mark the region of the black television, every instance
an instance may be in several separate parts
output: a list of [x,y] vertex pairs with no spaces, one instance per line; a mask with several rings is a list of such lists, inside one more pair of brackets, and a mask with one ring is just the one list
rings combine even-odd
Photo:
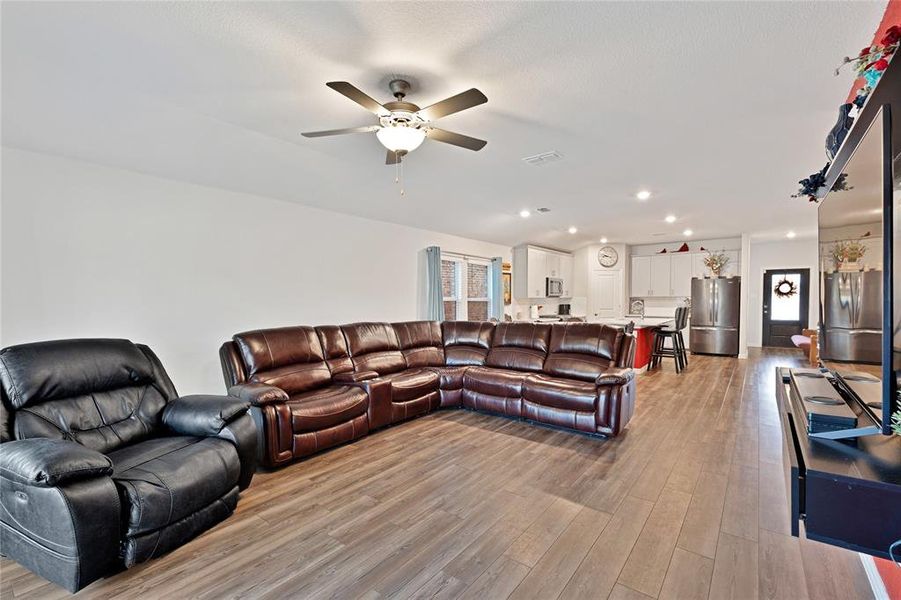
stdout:
[[[893,151],[891,106],[886,104],[876,114],[845,165],[837,182],[819,204],[818,212],[819,282],[819,350],[821,363],[833,373],[835,383],[845,397],[858,407],[858,425],[847,437],[879,433],[892,434],[892,416],[901,406],[901,277],[894,276],[901,263],[901,176],[898,167],[901,162]],[[841,440],[841,433],[823,436]]]

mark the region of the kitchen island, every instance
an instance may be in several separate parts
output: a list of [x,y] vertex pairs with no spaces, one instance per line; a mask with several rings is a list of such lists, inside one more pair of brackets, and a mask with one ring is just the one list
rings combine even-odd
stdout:
[[622,327],[627,326],[630,322],[634,322],[634,331],[636,338],[636,348],[633,366],[636,369],[646,369],[650,361],[653,344],[653,329],[673,321],[673,318],[630,316],[619,318],[596,318],[589,321],[609,325]]

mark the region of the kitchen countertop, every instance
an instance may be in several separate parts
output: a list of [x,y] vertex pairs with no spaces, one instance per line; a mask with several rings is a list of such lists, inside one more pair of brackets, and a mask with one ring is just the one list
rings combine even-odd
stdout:
[[601,323],[614,326],[627,326],[629,322],[633,322],[636,329],[650,328],[657,327],[673,320],[671,317],[652,317],[626,316],[621,318],[603,318],[591,319],[590,322]]

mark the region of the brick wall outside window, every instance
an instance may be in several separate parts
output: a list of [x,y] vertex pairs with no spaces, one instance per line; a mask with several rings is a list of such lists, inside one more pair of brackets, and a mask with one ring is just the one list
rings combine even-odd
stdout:
[[[487,265],[469,262],[461,264],[456,261],[442,260],[441,273],[444,315],[444,320],[458,320],[459,302],[465,301],[466,312],[465,319],[482,321],[487,320],[489,308],[487,300],[476,300],[488,297],[488,283],[489,269]],[[466,272],[465,291],[465,299],[458,292],[458,274],[462,273],[461,268]]]

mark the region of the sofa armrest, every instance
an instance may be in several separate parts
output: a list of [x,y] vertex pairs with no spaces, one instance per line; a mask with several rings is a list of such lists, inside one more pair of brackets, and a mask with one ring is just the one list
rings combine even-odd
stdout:
[[248,402],[229,396],[192,395],[178,398],[168,404],[163,412],[162,421],[168,428],[179,434],[197,436],[217,436],[227,424],[246,414],[250,406]]
[[357,387],[363,390],[367,393],[369,404],[367,411],[370,431],[386,426],[391,423],[392,407],[392,387],[391,380],[379,377],[354,381],[347,380],[342,381],[332,378],[335,383]]
[[259,383],[246,383],[233,386],[228,389],[228,395],[250,403],[255,406],[261,406],[286,402],[289,398],[288,394],[283,390],[275,386]]
[[606,385],[626,385],[634,379],[634,370],[631,368],[612,368],[606,370],[597,377],[595,384],[599,386]]
[[3,477],[25,485],[41,487],[53,487],[73,481],[105,477],[109,477],[113,472],[112,462],[107,456],[73,441],[41,438],[34,438],[4,443],[0,452],[0,473]]
[[379,377],[379,373],[375,371],[359,371],[357,372],[346,372],[337,374],[333,376],[333,382],[338,383],[353,383],[375,379]]

